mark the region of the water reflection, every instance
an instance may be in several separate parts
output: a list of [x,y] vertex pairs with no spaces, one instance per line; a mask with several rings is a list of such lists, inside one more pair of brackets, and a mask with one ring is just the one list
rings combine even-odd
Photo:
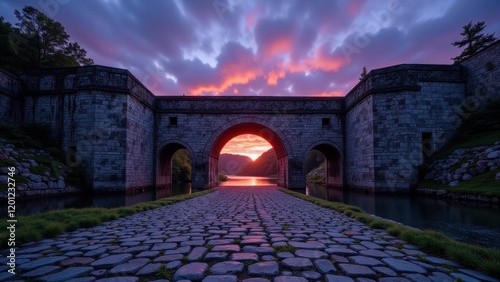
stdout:
[[432,197],[427,197],[420,195],[368,194],[347,190],[327,188],[320,185],[308,184],[306,194],[329,201],[340,202],[360,207],[368,213],[399,222],[417,228],[438,230],[457,240],[493,247],[500,249],[500,227],[500,218],[499,207],[495,205],[473,202],[454,202]]
[[277,185],[277,181],[276,178],[263,177],[253,176],[237,176],[229,175],[227,181],[221,183],[220,186],[262,186]]
[[[165,188],[127,195],[105,194],[92,195],[90,194],[82,194],[65,196],[30,199],[18,199],[16,202],[16,215],[28,215],[53,210],[72,208],[100,207],[109,208],[127,206],[131,206],[138,203],[151,201],[172,196],[191,193],[191,184],[187,183],[174,183],[171,188]],[[7,212],[7,206],[3,202],[0,206],[1,216],[6,216]]]

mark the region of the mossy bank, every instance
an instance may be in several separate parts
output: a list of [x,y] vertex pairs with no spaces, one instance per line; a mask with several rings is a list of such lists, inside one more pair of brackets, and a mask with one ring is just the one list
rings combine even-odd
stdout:
[[7,184],[8,180],[7,175],[9,168],[15,167],[13,178],[15,180],[16,198],[28,198],[67,194],[81,193],[84,186],[83,169],[81,164],[74,162],[70,165],[67,164],[67,159],[71,156],[57,148],[53,140],[50,139],[51,128],[48,125],[36,123],[30,123],[17,126],[12,125],[0,124],[0,198],[7,198]]

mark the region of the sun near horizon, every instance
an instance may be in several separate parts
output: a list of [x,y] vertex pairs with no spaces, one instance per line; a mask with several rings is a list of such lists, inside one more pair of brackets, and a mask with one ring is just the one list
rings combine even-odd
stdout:
[[230,154],[241,155],[246,156],[250,158],[254,161],[265,152],[272,148],[269,142],[262,138],[256,135],[252,134],[242,134],[244,135],[239,135],[230,140],[223,148],[220,153],[223,154]]

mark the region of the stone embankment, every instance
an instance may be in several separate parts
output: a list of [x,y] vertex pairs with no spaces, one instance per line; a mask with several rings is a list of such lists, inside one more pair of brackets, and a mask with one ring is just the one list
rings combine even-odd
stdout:
[[[455,151],[446,158],[435,161],[430,167],[425,177],[426,180],[433,180],[442,184],[446,184],[453,187],[464,181],[468,181],[477,176],[485,173],[489,171],[494,171],[500,169],[500,141],[492,145],[488,146],[482,146],[469,149],[459,149]],[[496,172],[495,179],[500,184],[500,172]]]
[[[73,186],[67,184],[65,178],[67,175],[64,170],[63,164],[54,161],[52,157],[48,153],[43,150],[17,148],[12,144],[10,144],[3,139],[0,139],[0,187],[6,188],[0,190],[0,198],[7,198],[7,187],[9,167],[15,167],[16,191],[16,198],[43,196],[76,193],[81,191]],[[43,160],[43,165],[40,161]]]
[[4,271],[0,273],[0,280],[61,281],[91,281],[100,282],[123,281],[152,281],[255,282],[360,281],[399,282],[422,281],[448,282],[459,281],[499,281],[494,278],[479,272],[464,268],[455,262],[426,254],[417,247],[391,236],[383,230],[375,230],[338,212],[323,208],[279,191],[274,187],[224,187],[213,193],[171,205],[108,222],[100,226],[62,234],[58,237],[20,246],[16,252],[16,277],[6,271],[7,250],[0,252],[0,262]]

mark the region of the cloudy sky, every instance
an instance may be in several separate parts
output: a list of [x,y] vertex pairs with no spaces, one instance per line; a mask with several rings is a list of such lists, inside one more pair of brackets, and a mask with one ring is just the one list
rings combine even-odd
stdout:
[[12,24],[16,22],[13,11],[30,4],[63,24],[71,38],[85,48],[96,64],[128,69],[156,95],[241,95],[302,96],[344,96],[357,82],[364,65],[369,70],[402,63],[450,64],[452,58],[461,52],[449,43],[461,38],[462,26],[469,22],[485,21],[488,33],[497,32],[496,36],[500,36],[500,0],[442,0],[389,0],[385,1],[335,0],[172,0],[168,1],[120,0],[41,0],[37,1],[15,0],[1,0],[0,15]]

